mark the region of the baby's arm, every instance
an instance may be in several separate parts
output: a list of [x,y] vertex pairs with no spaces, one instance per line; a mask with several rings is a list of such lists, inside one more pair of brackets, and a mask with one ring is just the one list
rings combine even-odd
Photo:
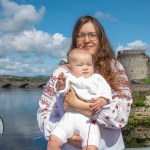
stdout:
[[112,101],[112,93],[111,88],[107,82],[101,75],[97,74],[96,75],[97,78],[98,82],[97,80],[98,88],[98,98],[92,98],[92,99],[94,103],[91,104],[91,110],[97,113],[99,113],[104,106],[108,104]]

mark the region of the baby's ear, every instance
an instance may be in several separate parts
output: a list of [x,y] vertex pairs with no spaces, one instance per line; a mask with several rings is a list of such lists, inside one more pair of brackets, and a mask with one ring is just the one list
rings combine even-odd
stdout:
[[67,69],[71,70],[70,69],[70,64],[67,64]]

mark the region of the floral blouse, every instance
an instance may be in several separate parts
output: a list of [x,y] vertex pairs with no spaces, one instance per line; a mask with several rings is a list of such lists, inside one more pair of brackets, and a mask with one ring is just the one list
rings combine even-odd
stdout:
[[[123,67],[120,62],[115,63],[111,63],[113,68],[121,78],[117,81],[118,86],[122,87],[121,88],[121,92],[118,92],[112,91],[112,101],[108,105],[104,106],[97,118],[97,121],[99,125],[104,127],[107,128],[111,128],[113,129],[120,128],[124,127],[127,123],[130,112],[132,101],[133,103],[130,86],[127,76]],[[37,118],[39,127],[44,136],[47,131],[50,135],[51,130],[52,131],[56,124],[56,123],[53,122],[57,122],[60,120],[60,116],[58,110],[56,100],[56,94],[54,90],[54,85],[58,76],[61,72],[65,71],[65,68],[59,67],[58,67],[51,76],[50,79],[46,85],[43,92],[40,100],[39,101],[39,108],[37,112]],[[47,125],[49,126],[47,129]]]

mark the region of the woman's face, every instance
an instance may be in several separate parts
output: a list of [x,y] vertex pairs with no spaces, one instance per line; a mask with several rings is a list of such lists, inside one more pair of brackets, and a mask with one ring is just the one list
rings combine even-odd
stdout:
[[84,24],[81,28],[78,34],[77,41],[77,48],[83,48],[87,50],[93,55],[95,54],[98,49],[99,45],[99,42],[97,34],[93,24],[91,22],[87,22],[89,23]]

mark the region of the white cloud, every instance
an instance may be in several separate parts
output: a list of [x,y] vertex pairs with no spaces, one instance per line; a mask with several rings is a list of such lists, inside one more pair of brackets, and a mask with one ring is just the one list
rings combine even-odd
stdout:
[[32,64],[26,64],[12,60],[11,60],[8,58],[4,58],[0,59],[0,75],[16,75],[27,76],[42,75],[50,75],[51,69],[50,67],[46,67],[42,68],[41,66],[37,66]]
[[149,50],[150,48],[150,46],[149,45],[145,43],[140,40],[135,40],[135,41],[128,43],[124,46],[119,44],[119,45],[116,49],[117,51],[124,50],[135,50],[133,49],[138,50]]
[[35,28],[35,24],[41,20],[43,16],[45,11],[45,7],[42,7],[37,11],[34,6],[28,4],[26,5],[20,5],[12,1],[6,0],[0,0],[0,7],[3,9],[0,9],[0,64],[1,62],[0,69],[0,74],[6,74],[19,75],[28,76],[42,74],[42,75],[49,74],[52,70],[54,68],[46,67],[45,66],[50,63],[56,58],[60,58],[65,57],[70,45],[70,39],[67,39],[63,34],[59,33],[51,34],[41,31],[40,31]]
[[53,43],[57,45],[62,44],[60,43],[64,41],[63,40],[66,38],[62,36],[64,35],[57,33],[53,35],[54,42]]
[[18,32],[29,29],[32,29],[34,25],[34,23],[39,22],[41,19],[42,21],[43,14],[44,16],[45,9],[46,8],[42,7],[38,10],[35,9],[34,6],[30,5],[19,5],[16,3],[12,1],[5,0],[1,0],[0,2],[2,9],[0,15],[1,13],[0,20],[0,31],[3,32]]
[[60,57],[64,57],[68,49],[70,44],[70,40],[65,37],[61,34],[60,33],[56,33],[53,35],[51,35],[45,32],[36,30],[37,29],[32,29],[34,30],[27,30],[20,33],[14,34],[6,34],[1,37],[0,38],[0,49],[1,49],[0,53],[2,56],[2,53],[7,55],[7,56],[9,55],[8,52],[19,52],[23,53],[27,52],[28,53],[32,53],[37,55],[41,54],[45,55],[45,53],[47,53],[51,56]]
[[0,50],[1,48],[0,55],[1,57],[7,55],[7,56],[12,53],[10,52],[27,53],[33,53],[37,55],[43,55],[47,52],[49,56],[60,57],[64,57],[65,54],[69,47],[70,41],[69,39],[65,38],[62,34],[58,33],[56,33],[53,35],[51,35],[45,32],[36,30],[34,26],[35,23],[42,19],[42,17],[45,11],[45,7],[41,7],[38,11],[31,5],[19,5],[16,3],[12,1],[5,0],[1,0],[0,3],[2,8],[3,8],[0,12],[1,15],[0,20]]
[[96,12],[94,16],[98,18],[106,19],[107,20],[112,21],[116,21],[116,18],[111,15],[111,13],[97,12]]
[[140,40],[136,40],[136,41],[130,43],[129,42],[127,46],[132,48],[133,46],[133,48],[146,49],[148,48],[148,45]]

